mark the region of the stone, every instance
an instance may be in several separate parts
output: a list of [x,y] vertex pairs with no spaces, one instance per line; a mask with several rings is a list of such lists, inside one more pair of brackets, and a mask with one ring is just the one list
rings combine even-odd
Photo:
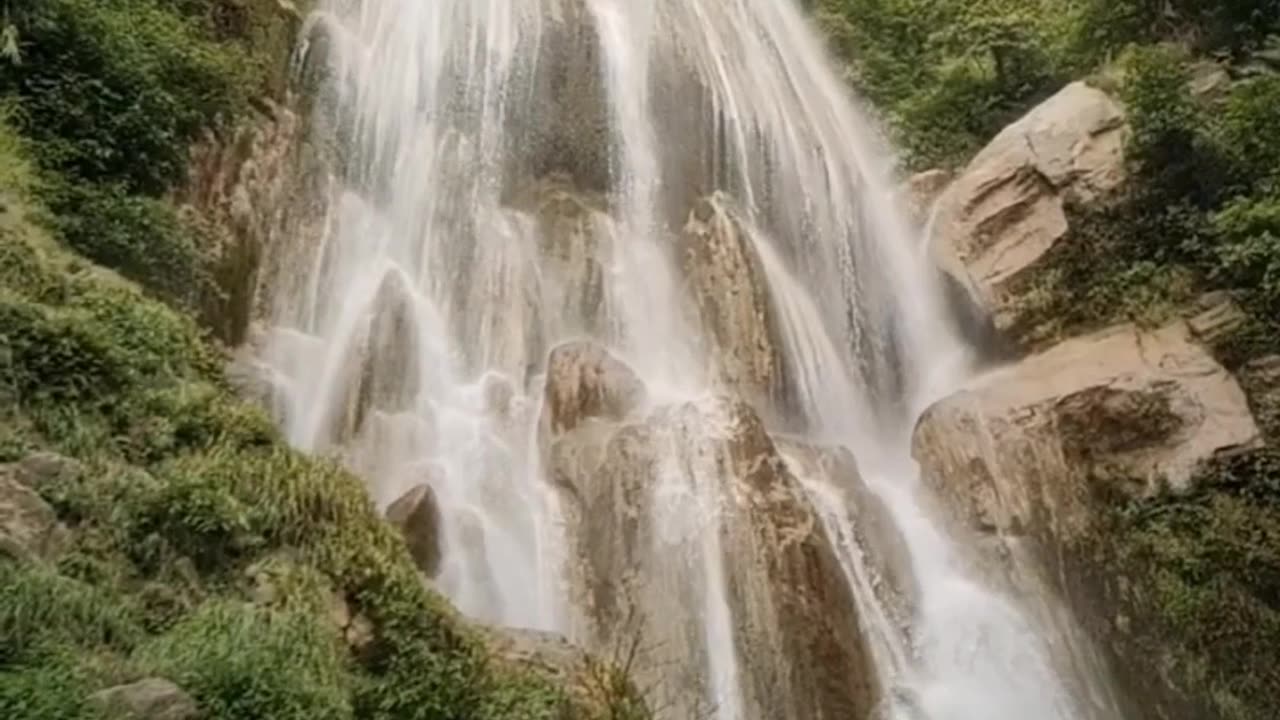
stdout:
[[644,385],[631,368],[600,346],[587,342],[573,342],[558,346],[550,353],[545,384],[545,401],[544,420],[552,433],[561,434],[572,430],[586,419],[597,418],[620,420],[642,405],[646,394]]
[[685,280],[711,345],[712,373],[720,386],[761,408],[776,408],[785,394],[785,373],[778,328],[762,262],[745,229],[726,197],[719,194],[699,201],[691,212],[682,232],[679,248]]
[[43,489],[53,486],[76,482],[84,475],[84,466],[77,461],[51,452],[38,452],[27,456],[11,467],[14,479],[38,492]]
[[199,709],[193,699],[172,682],[159,678],[148,678],[134,683],[110,688],[94,694],[89,698],[89,703],[110,720],[193,720],[200,715]]
[[942,268],[969,292],[976,304],[991,315],[998,330],[1008,331],[1020,325],[1018,294],[1053,249],[1069,237],[1068,204],[1085,206],[1103,201],[1125,182],[1127,178],[1123,150],[1129,130],[1123,109],[1105,93],[1084,83],[1072,83],[997,135],[969,164],[939,200],[933,224],[932,247]]
[[564,491],[570,538],[570,587],[582,616],[576,619],[574,636],[588,638],[589,649],[617,648],[637,639],[644,651],[635,671],[640,685],[653,688],[653,702],[681,718],[708,711],[706,624],[717,607],[706,577],[724,577],[723,608],[732,626],[746,716],[840,718],[866,716],[879,693],[854,599],[824,524],[752,407],[727,397],[656,408],[646,416],[619,421],[593,420],[556,437],[545,451],[552,480]]
[[1187,323],[1178,322],[1152,332],[1125,325],[1068,341],[980,379],[975,385],[932,406],[923,414],[914,435],[914,451],[926,478],[940,494],[949,510],[970,526],[985,532],[1030,536],[1054,547],[1088,533],[1099,511],[1096,504],[1191,490],[1197,468],[1218,456],[1258,446],[1260,435],[1244,394],[1234,378],[1196,342]]
[[1190,315],[1187,319],[1188,325],[1196,340],[1208,345],[1230,337],[1245,324],[1248,318],[1228,292],[1216,291],[1202,295],[1190,310]]
[[901,192],[905,206],[917,223],[923,224],[927,221],[934,206],[956,177],[952,171],[941,169],[932,169],[915,174],[908,178]]
[[7,556],[26,561],[54,560],[67,541],[67,532],[58,520],[54,509],[32,488],[17,479],[21,471],[11,466],[0,466],[0,556]]
[[388,521],[399,530],[406,540],[410,554],[418,568],[428,577],[433,577],[438,573],[442,557],[440,510],[433,490],[430,485],[421,484],[408,491],[388,507],[386,514]]

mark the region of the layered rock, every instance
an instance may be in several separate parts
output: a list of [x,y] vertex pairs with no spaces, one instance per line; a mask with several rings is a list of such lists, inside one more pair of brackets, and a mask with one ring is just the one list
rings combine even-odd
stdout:
[[1127,541],[1113,532],[1112,520],[1127,502],[1192,491],[1201,469],[1211,462],[1259,444],[1259,432],[1240,386],[1196,341],[1195,331],[1213,324],[1203,315],[1199,324],[1179,322],[1151,332],[1126,325],[1071,340],[978,380],[973,386],[934,405],[923,415],[915,434],[914,451],[926,479],[961,534],[968,533],[987,554],[980,566],[995,581],[1013,583],[1024,597],[1038,600],[1033,606],[1045,627],[1056,628],[1061,639],[1058,662],[1093,662],[1094,645],[1077,640],[1062,603],[1100,646],[1108,661],[1117,665],[1125,694],[1144,703],[1124,707],[1124,717],[1161,719],[1187,717],[1183,702],[1161,676],[1143,672],[1149,659],[1132,645],[1128,629],[1138,597],[1124,590],[1126,571],[1099,560]]
[[741,221],[730,209],[726,198],[718,195],[698,201],[683,230],[679,246],[685,280],[711,344],[715,376],[723,387],[760,408],[779,406],[785,396],[785,370],[767,278],[759,256]]
[[221,296],[211,299],[204,309],[205,320],[232,346],[244,341],[252,316],[261,263],[273,238],[285,228],[290,205],[297,203],[302,182],[299,170],[303,123],[288,99],[280,103],[264,98],[255,103],[256,114],[232,130],[227,138],[208,132],[192,149],[188,181],[175,198],[198,213],[211,233],[214,279]]
[[1128,325],[1072,340],[988,377],[977,386],[946,399],[926,411],[915,434],[915,452],[935,486],[972,526],[982,530],[1063,541],[1089,530],[1095,503],[1153,496],[1166,491],[1187,491],[1197,466],[1221,454],[1255,445],[1260,437],[1244,395],[1235,380],[1193,339],[1186,324],[1178,323],[1156,331],[1143,331]]
[[582,612],[580,633],[595,647],[616,648],[637,637],[645,655],[636,671],[642,684],[656,683],[659,705],[670,707],[673,714],[706,712],[708,699],[725,688],[702,684],[725,659],[711,655],[706,632],[731,632],[745,716],[842,718],[864,716],[876,701],[875,677],[861,633],[856,604],[824,527],[757,415],[743,402],[716,400],[657,408],[641,419],[634,412],[620,417],[605,404],[574,404],[573,423],[563,422],[552,397],[578,397],[585,392],[572,386],[579,376],[548,374],[545,451],[550,478],[565,492],[571,534],[570,582]]
[[1023,321],[1018,301],[1019,291],[1042,266],[1044,258],[1069,237],[1068,204],[1094,204],[1121,185],[1126,179],[1123,147],[1128,130],[1123,109],[1103,92],[1078,81],[1068,86],[1002,132],[974,158],[938,202],[933,224],[935,251],[945,269],[969,291],[978,304],[992,315],[998,329],[1008,331]]

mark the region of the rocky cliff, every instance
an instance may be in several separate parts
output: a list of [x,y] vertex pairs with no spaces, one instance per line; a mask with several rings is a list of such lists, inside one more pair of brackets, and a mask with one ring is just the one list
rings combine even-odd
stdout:
[[[1127,718],[1261,718],[1275,694],[1232,674],[1270,674],[1258,649],[1275,633],[1274,590],[1275,527],[1265,488],[1274,481],[1270,445],[1276,440],[1274,423],[1257,421],[1275,403],[1275,375],[1264,372],[1266,357],[1245,364],[1223,352],[1240,334],[1246,317],[1226,293],[1209,294],[1157,325],[1124,323],[1076,335],[1044,322],[1045,291],[1071,292],[1058,282],[1082,238],[1074,229],[1082,212],[1113,206],[1130,180],[1126,138],[1130,131],[1123,106],[1100,90],[1076,82],[1000,133],[941,194],[933,210],[933,241],[943,264],[989,316],[1013,359],[985,372],[965,389],[930,406],[916,428],[913,449],[942,514],[980,549],[977,565],[995,582],[1056,598],[1080,620],[1119,679]],[[1222,624],[1210,631],[1217,610]]]

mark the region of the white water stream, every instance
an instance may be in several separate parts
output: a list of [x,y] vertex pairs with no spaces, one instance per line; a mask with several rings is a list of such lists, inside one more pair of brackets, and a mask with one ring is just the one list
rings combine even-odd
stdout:
[[[270,288],[270,326],[260,356],[282,381],[281,418],[293,443],[310,451],[337,453],[365,477],[383,507],[417,483],[430,483],[442,510],[444,560],[435,582],[465,613],[489,622],[576,634],[571,596],[562,580],[570,555],[563,503],[544,474],[537,428],[546,354],[560,342],[589,336],[634,367],[655,405],[704,398],[714,390],[706,333],[685,294],[674,240],[699,198],[715,193],[739,214],[774,312],[788,402],[770,416],[812,441],[848,447],[906,540],[919,595],[909,629],[896,626],[873,592],[863,556],[887,549],[862,548],[841,492],[820,478],[800,477],[835,547],[855,597],[885,696],[882,717],[904,720],[1070,720],[1094,716],[1074,702],[1049,657],[1047,633],[1015,604],[962,575],[961,552],[920,508],[908,434],[919,410],[959,385],[970,371],[969,351],[950,319],[918,233],[898,208],[890,161],[875,130],[837,79],[801,12],[784,0],[327,0],[304,28],[303,60],[328,64],[346,163],[320,237],[307,238],[284,263],[293,281]],[[674,458],[655,494],[686,498],[703,511],[679,516],[681,502],[656,502],[655,525],[689,533],[701,581],[680,590],[697,599],[706,701],[718,720],[792,720],[754,716],[744,700],[734,633],[744,632],[726,598],[718,517],[693,460]]]

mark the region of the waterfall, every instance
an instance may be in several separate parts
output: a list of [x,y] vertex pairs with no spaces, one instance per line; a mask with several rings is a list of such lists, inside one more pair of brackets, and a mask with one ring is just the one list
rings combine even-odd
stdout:
[[[836,76],[800,11],[782,0],[325,0],[304,26],[298,64],[322,70],[315,131],[336,146],[321,219],[271,251],[258,356],[278,381],[278,420],[297,447],[339,458],[363,477],[380,507],[425,483],[440,505],[442,560],[431,582],[478,621],[555,631],[604,654],[634,633],[645,649],[660,717],[750,720],[874,717],[898,720],[1065,720],[1092,716],[1053,656],[1054,636],[1017,602],[966,575],[965,553],[925,511],[908,445],[915,416],[967,378],[973,359],[951,316],[917,229],[900,210],[891,158],[873,125]],[[637,399],[622,406],[599,390],[588,400],[619,411],[559,430],[550,399],[561,358],[598,347],[589,376],[634,374]],[[820,617],[856,633],[823,639],[842,660],[829,666],[801,660],[788,623]],[[885,569],[894,553],[903,557],[902,606],[885,600]],[[827,607],[787,593],[798,576],[830,590]],[[815,579],[788,558],[800,557],[832,576]],[[760,512],[763,503],[788,516],[789,526]],[[803,534],[793,557],[776,548]]]

